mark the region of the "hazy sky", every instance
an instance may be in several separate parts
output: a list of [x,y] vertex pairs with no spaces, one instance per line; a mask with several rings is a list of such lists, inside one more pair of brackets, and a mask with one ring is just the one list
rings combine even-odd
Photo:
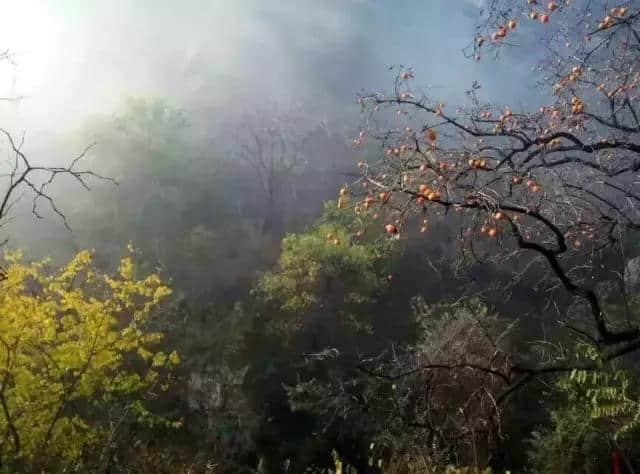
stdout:
[[0,104],[0,115],[6,127],[26,130],[30,134],[54,134],[79,125],[88,114],[113,112],[126,94],[156,95],[191,111],[218,109],[222,112],[255,107],[265,102],[305,103],[318,118],[355,110],[354,99],[359,89],[389,89],[393,78],[386,68],[390,64],[411,64],[416,72],[416,83],[454,104],[475,78],[481,80],[485,93],[498,102],[510,103],[526,79],[530,64],[523,55],[512,54],[508,61],[484,60],[478,64],[463,57],[461,51],[473,36],[479,6],[483,0],[83,0],[4,0],[0,25],[0,47],[16,51],[16,65],[0,68],[0,94],[24,94],[25,100],[15,105]]

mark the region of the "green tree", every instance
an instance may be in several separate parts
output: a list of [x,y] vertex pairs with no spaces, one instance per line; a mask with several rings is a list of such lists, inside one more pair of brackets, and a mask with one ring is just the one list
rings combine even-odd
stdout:
[[635,371],[621,368],[619,362],[609,363],[602,361],[593,346],[577,346],[576,352],[585,353],[587,358],[594,360],[595,365],[585,370],[573,370],[570,374],[560,378],[553,387],[553,397],[548,397],[551,423],[533,435],[530,457],[535,472],[553,474],[578,473],[608,473],[612,449],[617,449],[626,465],[636,465],[640,459],[640,451],[637,447],[640,439],[640,387]]
[[244,385],[245,392],[259,420],[254,437],[259,453],[264,456],[271,471],[276,472],[288,458],[293,472],[317,462],[332,466],[331,450],[341,445],[365,443],[348,428],[341,434],[332,427],[327,432],[324,420],[290,399],[291,392],[314,380],[323,381],[346,378],[345,372],[354,372],[358,353],[378,350],[387,338],[376,335],[377,326],[384,322],[382,314],[374,308],[384,299],[389,287],[390,256],[394,253],[392,242],[377,237],[371,228],[380,224],[369,217],[355,215],[338,209],[334,201],[326,204],[324,215],[306,232],[287,235],[282,242],[282,252],[275,270],[264,274],[254,289],[253,323],[245,338],[245,352],[249,366]]
[[387,277],[392,245],[388,240],[368,237],[365,231],[371,224],[371,218],[345,218],[345,213],[335,209],[335,203],[330,202],[326,205],[324,216],[307,232],[287,235],[282,241],[282,250],[276,271],[265,273],[258,283],[256,291],[268,303],[272,304],[277,312],[272,324],[288,332],[296,333],[314,320],[339,317],[343,324],[352,324],[359,329],[370,329],[370,321],[362,311],[363,305],[372,304],[388,284]]

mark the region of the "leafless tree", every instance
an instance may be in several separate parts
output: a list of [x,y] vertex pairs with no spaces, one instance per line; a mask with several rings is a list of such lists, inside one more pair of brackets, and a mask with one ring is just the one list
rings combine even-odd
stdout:
[[[6,129],[0,127],[0,136],[8,146],[7,160],[1,164],[0,181],[0,228],[4,227],[9,220],[11,211],[25,194],[30,194],[32,198],[32,213],[38,218],[42,218],[41,207],[43,203],[47,205],[53,213],[60,217],[66,228],[70,229],[66,216],[56,204],[50,191],[51,186],[61,177],[66,176],[70,177],[88,191],[91,178],[116,182],[112,179],[101,175],[91,170],[81,168],[82,161],[94,145],[89,145],[71,160],[67,166],[49,166],[36,164],[27,157],[23,150],[25,138],[24,132],[18,140]],[[6,49],[0,52],[0,62],[16,63],[15,54],[10,50]],[[0,101],[8,101],[12,102],[22,100],[22,96],[0,97]],[[5,244],[8,240],[4,240],[0,245]]]
[[288,114],[274,112],[260,111],[251,116],[246,116],[243,121],[243,129],[237,138],[237,152],[240,158],[253,169],[266,199],[264,210],[265,218],[263,231],[267,232],[276,228],[280,219],[278,205],[279,200],[286,184],[296,170],[305,165],[305,150],[310,134],[304,131],[304,121],[299,114],[292,113]]
[[421,439],[415,443],[415,454],[428,454],[432,458],[443,453],[451,453],[463,457],[457,461],[462,464],[486,465],[496,446],[500,445],[503,434],[500,405],[500,398],[510,384],[508,371],[512,364],[509,337],[515,326],[515,322],[502,321],[477,299],[466,298],[455,302],[428,306],[420,298],[415,301],[415,313],[422,326],[421,338],[415,348],[394,348],[392,352],[363,360],[357,369],[363,374],[392,384],[397,415],[404,421],[397,436]]

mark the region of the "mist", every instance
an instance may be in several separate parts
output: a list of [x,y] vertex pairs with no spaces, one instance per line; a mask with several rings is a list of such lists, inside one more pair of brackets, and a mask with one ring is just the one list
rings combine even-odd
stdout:
[[[89,134],[83,143],[72,140],[89,120],[115,115],[127,97],[160,98],[171,106],[184,110],[190,121],[190,134],[227,155],[236,144],[243,118],[250,113],[305,111],[297,114],[307,128],[323,123],[350,141],[361,126],[356,96],[363,91],[386,91],[395,77],[389,68],[400,65],[413,68],[416,76],[416,89],[454,107],[465,104],[464,92],[475,81],[482,85],[481,98],[488,102],[537,106],[540,96],[527,97],[526,102],[517,94],[533,80],[530,71],[536,57],[527,43],[503,62],[492,59],[475,63],[461,53],[469,44],[483,2],[437,0],[427,5],[419,1],[380,2],[361,0],[316,2],[210,1],[186,1],[177,6],[174,1],[106,2],[28,1],[11,3],[1,21],[0,42],[11,54],[11,62],[4,62],[0,71],[0,96],[20,99],[3,103],[0,112],[3,126],[15,135],[24,135],[24,149],[38,164],[63,163],[87,145],[100,140]],[[84,192],[72,186],[64,192]]]
[[607,472],[611,465],[640,466],[640,333],[639,159],[638,116],[640,4],[634,0],[609,1],[425,0],[23,0],[4,3],[0,23],[0,263],[0,472],[347,474],[552,472],[556,474]]
[[523,83],[528,69],[521,60],[507,66],[492,61],[475,63],[464,58],[460,51],[469,43],[479,9],[476,2],[419,1],[379,2],[361,0],[316,2],[188,1],[177,5],[172,1],[136,2],[24,1],[11,4],[2,19],[2,45],[14,53],[14,65],[3,65],[2,90],[4,96],[22,96],[24,100],[3,108],[2,114],[13,121],[12,128],[28,130],[33,135],[60,133],[78,126],[91,114],[111,114],[126,95],[148,95],[166,98],[169,102],[212,120],[213,111],[246,111],[264,103],[307,104],[315,120],[355,115],[355,95],[361,90],[384,90],[393,76],[384,73],[387,66],[401,64],[413,66],[420,84],[451,104],[476,79],[486,86],[487,99],[511,102],[515,87],[505,87],[504,69],[516,69]]

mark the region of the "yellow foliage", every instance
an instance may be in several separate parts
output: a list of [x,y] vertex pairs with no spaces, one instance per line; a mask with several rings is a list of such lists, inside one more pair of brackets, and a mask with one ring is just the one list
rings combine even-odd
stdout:
[[[147,329],[153,310],[172,292],[155,273],[139,280],[135,278],[134,264],[129,256],[122,259],[117,276],[110,277],[93,270],[91,252],[81,251],[62,269],[54,271],[47,267],[47,262],[22,263],[20,253],[7,254],[7,279],[0,284],[0,432],[7,436],[0,446],[1,460],[20,460],[28,465],[36,456],[56,457],[65,461],[76,460],[87,446],[102,439],[105,431],[93,418],[85,415],[93,410],[85,408],[100,401],[110,401],[126,395],[129,399],[160,382],[162,374],[180,361],[175,351],[168,355],[153,349],[163,336]],[[132,356],[138,359],[133,370]]]

